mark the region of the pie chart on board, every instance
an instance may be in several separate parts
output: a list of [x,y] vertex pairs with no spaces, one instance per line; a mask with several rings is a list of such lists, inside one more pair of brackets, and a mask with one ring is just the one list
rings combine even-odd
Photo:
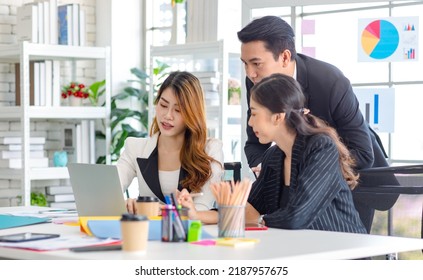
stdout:
[[374,59],[384,59],[392,55],[396,50],[398,46],[399,42],[399,34],[397,29],[391,22],[384,20],[375,20],[366,26],[362,33],[361,38],[361,44],[364,51],[367,55]]

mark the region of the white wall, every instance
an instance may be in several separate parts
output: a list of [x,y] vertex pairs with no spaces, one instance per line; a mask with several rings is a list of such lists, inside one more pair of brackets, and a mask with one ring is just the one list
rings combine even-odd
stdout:
[[130,73],[130,69],[134,67],[140,67],[142,51],[143,46],[141,41],[143,29],[141,29],[142,19],[142,1],[136,0],[96,0],[97,42],[97,46],[111,46],[111,77],[112,95],[119,93],[126,85],[126,80],[135,78]]

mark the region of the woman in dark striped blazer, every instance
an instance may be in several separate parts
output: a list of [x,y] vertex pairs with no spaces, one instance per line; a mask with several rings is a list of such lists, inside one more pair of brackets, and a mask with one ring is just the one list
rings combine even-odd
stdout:
[[358,233],[367,233],[354,206],[351,191],[357,184],[358,176],[353,169],[354,162],[347,149],[339,138],[335,130],[304,108],[304,96],[298,83],[291,77],[281,74],[273,74],[252,87],[250,103],[251,115],[249,123],[261,143],[276,143],[265,152],[260,174],[252,187],[246,210],[246,218],[247,222],[257,221],[270,227],[289,229],[309,229]]

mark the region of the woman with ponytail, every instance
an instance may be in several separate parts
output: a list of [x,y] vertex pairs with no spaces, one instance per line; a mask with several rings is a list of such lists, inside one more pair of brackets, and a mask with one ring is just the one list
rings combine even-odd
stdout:
[[250,104],[251,114],[249,123],[261,144],[276,143],[266,151],[262,164],[260,175],[254,183],[249,197],[246,212],[246,222],[258,222],[270,227],[289,229],[308,229],[360,233],[367,233],[354,206],[351,191],[357,184],[358,176],[354,171],[354,162],[348,150],[333,128],[304,108],[305,98],[299,85],[294,78],[281,74],[274,74],[258,82],[251,90]]

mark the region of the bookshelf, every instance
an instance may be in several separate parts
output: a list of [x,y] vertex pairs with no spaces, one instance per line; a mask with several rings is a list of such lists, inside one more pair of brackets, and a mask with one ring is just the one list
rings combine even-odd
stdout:
[[[152,46],[150,50],[150,77],[153,77],[155,85],[159,82],[152,72],[157,65],[157,61],[170,65],[170,71],[189,71],[200,79],[205,95],[207,122],[210,137],[218,138],[222,140],[224,149],[225,161],[241,161],[241,153],[242,149],[241,138],[241,103],[234,105],[229,104],[228,85],[229,79],[237,79],[241,87],[241,69],[242,65],[238,51],[234,51],[227,46],[223,40],[218,41],[181,44],[162,46]],[[154,89],[150,86],[149,99],[149,125],[150,127],[154,114],[154,100],[155,96]]]
[[[105,107],[98,107],[82,106],[78,107],[58,106],[36,106],[30,105],[29,97],[30,95],[30,81],[29,74],[30,61],[41,60],[68,61],[75,62],[79,60],[97,60],[102,61],[105,68],[105,77],[106,81],[110,81],[110,47],[92,47],[38,44],[25,41],[16,45],[0,46],[0,62],[20,63],[20,106],[14,106],[2,107],[0,111],[0,121],[16,121],[20,122],[22,142],[22,168],[18,169],[0,168],[0,179],[21,180],[23,204],[26,206],[30,206],[31,180],[65,179],[70,178],[66,167],[29,168],[29,157],[30,149],[29,145],[30,131],[30,121],[38,119],[71,120],[77,121],[84,120],[103,120],[106,129],[105,133],[106,137],[105,142],[106,162],[110,165],[110,148],[109,144],[111,139],[110,122],[111,96],[110,83],[106,82],[105,103]],[[73,75],[76,76],[76,69],[73,69]],[[61,93],[54,93],[58,95]]]

